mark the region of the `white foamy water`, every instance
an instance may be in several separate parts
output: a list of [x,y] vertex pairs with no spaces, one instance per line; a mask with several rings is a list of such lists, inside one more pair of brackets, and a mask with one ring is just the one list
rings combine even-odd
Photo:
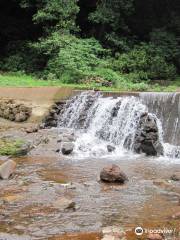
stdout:
[[[133,146],[135,134],[142,114],[148,111],[148,107],[139,97],[120,97],[116,98],[108,97],[104,98],[99,93],[93,92],[85,92],[71,99],[65,107],[65,110],[60,120],[60,126],[77,129],[78,134],[79,136],[75,143],[75,154],[79,157],[87,157],[92,156],[97,157],[108,155],[107,146],[109,144],[115,146],[116,148],[115,152],[111,153],[115,156],[122,156],[128,154],[133,154]],[[157,123],[159,135],[159,139],[164,148],[164,154],[166,158],[180,158],[180,153],[177,147],[164,142],[164,134],[161,120],[154,114],[152,114]],[[128,150],[126,146],[128,141]],[[177,125],[177,120],[174,124]]]

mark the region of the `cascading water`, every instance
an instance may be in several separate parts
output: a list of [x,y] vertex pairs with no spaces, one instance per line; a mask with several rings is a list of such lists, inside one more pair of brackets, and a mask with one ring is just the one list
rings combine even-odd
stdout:
[[156,93],[150,92],[148,93],[140,93],[140,97],[145,105],[148,106],[148,110],[156,115],[160,120],[161,121],[164,132],[164,141],[170,143],[174,145],[180,145],[180,94],[176,93]]
[[[134,140],[141,117],[143,114],[148,112],[148,106],[144,104],[140,98],[136,97],[123,97],[113,98],[111,97],[105,98],[97,92],[92,91],[84,92],[68,101],[59,121],[59,126],[78,129],[79,133],[79,136],[75,144],[75,153],[84,157],[87,156],[99,156],[107,154],[107,143],[116,146],[116,150],[114,154],[122,154],[133,151]],[[158,127],[159,140],[162,144],[165,150],[164,155],[171,157],[180,157],[177,147],[169,144],[165,144],[163,140],[163,132],[161,122],[155,115],[153,115]]]

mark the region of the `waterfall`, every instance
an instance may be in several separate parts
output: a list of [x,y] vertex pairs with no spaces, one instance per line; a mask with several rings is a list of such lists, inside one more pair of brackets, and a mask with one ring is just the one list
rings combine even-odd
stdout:
[[164,141],[170,144],[179,145],[180,145],[180,94],[176,93],[153,93],[149,92],[151,93],[140,93],[140,98],[142,99],[143,103],[147,105],[148,106],[148,110],[156,115],[160,120],[161,121],[164,132]]
[[[150,107],[145,102],[150,96],[146,97],[141,94],[141,98],[132,96],[126,97],[119,97],[115,98],[109,97],[103,97],[99,92],[87,91],[89,92],[84,92],[79,95],[74,97],[68,101],[65,106],[64,111],[59,120],[59,127],[64,127],[76,129],[79,131],[79,136],[75,144],[75,152],[80,153],[84,156],[93,155],[98,156],[107,153],[107,144],[110,144],[116,147],[116,153],[129,152],[133,152],[133,146],[136,132],[142,115],[148,113]],[[157,123],[159,139],[163,146],[165,151],[165,155],[169,157],[179,157],[180,155],[176,146],[174,146],[169,143],[164,143],[164,139],[163,124],[160,118],[156,114],[151,114]],[[177,139],[176,133],[172,133],[175,134],[173,142]]]

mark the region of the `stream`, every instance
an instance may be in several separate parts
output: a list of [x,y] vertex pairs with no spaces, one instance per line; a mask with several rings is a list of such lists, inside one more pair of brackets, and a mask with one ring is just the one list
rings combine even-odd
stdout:
[[[173,174],[180,171],[180,153],[179,149],[180,137],[180,107],[179,96],[171,94],[165,95],[141,94],[140,98],[132,97],[104,97],[98,93],[85,92],[67,101],[64,111],[59,117],[59,124],[57,128],[45,129],[40,129],[37,133],[27,134],[21,129],[11,129],[2,134],[11,134],[35,142],[40,138],[44,139],[48,138],[48,141],[43,141],[26,156],[13,159],[17,162],[17,169],[14,175],[8,180],[0,181],[0,239],[5,240],[47,239],[52,240],[98,240],[102,239],[102,229],[109,226],[115,226],[125,231],[124,239],[132,240],[145,238],[138,238],[134,233],[134,228],[140,226],[144,228],[162,228],[173,229],[173,235],[167,235],[167,240],[179,240],[179,220],[172,219],[172,215],[180,211],[180,182],[170,180]],[[156,120],[158,128],[159,140],[163,147],[164,154],[160,156],[147,156],[143,153],[139,154],[134,152],[133,145],[138,124],[143,112],[149,112]],[[101,182],[99,177],[101,169],[110,164],[117,164],[127,174],[129,181],[123,185],[115,184],[109,184]],[[74,150],[71,155],[65,156],[57,151],[61,144],[58,140],[64,134],[71,134],[75,137]],[[58,201],[63,198],[67,198],[75,203],[75,208],[64,209]],[[111,153],[107,151],[107,144],[115,145],[115,151]],[[130,139],[128,147],[124,147],[128,137]]]

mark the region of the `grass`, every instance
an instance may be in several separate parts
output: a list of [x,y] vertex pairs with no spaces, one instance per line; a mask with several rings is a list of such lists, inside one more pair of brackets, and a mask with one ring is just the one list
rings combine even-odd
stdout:
[[21,148],[24,143],[24,141],[18,139],[14,140],[6,138],[1,138],[0,141],[0,155],[5,156],[18,156],[21,151]]
[[101,87],[94,83],[88,84],[90,85],[84,84],[67,84],[63,83],[59,80],[46,80],[38,79],[32,76],[21,73],[0,73],[0,86],[3,87],[9,86],[10,87],[30,87],[49,86],[70,87],[74,89],[87,90],[92,89],[96,89],[104,91],[149,91],[162,92],[166,92],[171,91],[169,92],[177,91],[180,86],[180,77],[175,81],[173,81],[171,85],[167,86],[161,86],[158,84],[138,83],[133,83],[128,81],[126,82],[120,82],[117,87]]

